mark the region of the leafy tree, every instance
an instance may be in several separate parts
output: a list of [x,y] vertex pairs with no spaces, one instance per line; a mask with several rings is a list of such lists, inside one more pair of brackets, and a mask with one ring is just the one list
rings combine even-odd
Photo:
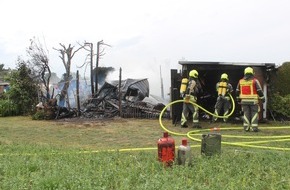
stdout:
[[37,84],[33,78],[32,73],[32,71],[30,70],[25,62],[19,58],[17,68],[14,72],[13,70],[9,76],[10,88],[10,89],[7,93],[7,95],[12,102],[14,106],[16,106],[17,111],[19,115],[22,115],[29,114],[35,106],[37,102],[38,91],[38,87]]
[[269,109],[272,111],[272,115],[273,117],[278,119],[279,118],[287,119],[287,121],[290,117],[290,94],[286,96],[283,97],[276,93],[277,94],[273,94],[270,99]]
[[0,64],[0,71],[3,71],[4,69],[4,64]]
[[0,80],[5,81],[5,77],[8,75],[11,70],[10,69],[6,69],[4,68],[4,64],[0,64]]
[[290,94],[290,79],[289,75],[290,71],[290,62],[286,62],[282,64],[283,65],[279,67],[275,75],[272,79],[273,79],[271,83],[273,84],[271,85],[274,91],[282,96],[286,96],[286,95]]
[[277,118],[289,119],[290,117],[290,84],[290,79],[289,75],[290,69],[290,62],[284,62],[278,69],[271,77],[270,84],[270,89],[271,95],[267,97],[269,98],[269,110],[271,111],[272,117]]

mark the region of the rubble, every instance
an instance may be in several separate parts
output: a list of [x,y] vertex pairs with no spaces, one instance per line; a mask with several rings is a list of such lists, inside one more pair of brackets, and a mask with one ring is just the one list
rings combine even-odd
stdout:
[[[81,110],[77,110],[75,107],[70,109],[64,106],[56,105],[56,99],[51,100],[46,104],[44,104],[44,109],[46,118],[52,118],[56,119],[77,117],[84,118],[89,118],[93,119],[106,118],[120,117],[125,118],[143,118],[150,119],[159,118],[161,112],[167,103],[155,96],[149,95],[149,84],[147,79],[125,79],[127,80],[117,81],[105,82],[97,93],[92,98],[88,98],[83,102],[81,106]],[[169,110],[165,110],[163,114],[163,118],[170,118]],[[55,104],[51,104],[52,101]]]
[[[97,94],[91,99],[90,99],[84,104],[85,108],[81,115],[84,117],[94,117],[98,118],[103,117],[109,118],[113,117],[118,116],[125,118],[158,118],[161,112],[165,106],[163,103],[156,103],[156,99],[155,104],[147,100],[155,98],[149,95],[149,84],[147,79],[128,79],[121,81],[121,85],[119,88],[119,81],[106,82],[101,88]],[[163,117],[169,118],[169,112],[165,110]]]

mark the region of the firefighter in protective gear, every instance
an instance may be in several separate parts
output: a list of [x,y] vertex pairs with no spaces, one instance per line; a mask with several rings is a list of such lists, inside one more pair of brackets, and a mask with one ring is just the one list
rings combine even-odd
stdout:
[[[181,127],[188,127],[188,125],[187,121],[190,111],[192,114],[193,123],[193,127],[195,127],[200,128],[199,121],[199,111],[197,106],[195,106],[189,102],[193,102],[196,103],[197,101],[197,95],[201,86],[198,79],[198,72],[195,70],[191,70],[189,73],[189,77],[188,82],[186,88],[184,88],[184,86],[179,90],[181,91],[180,93],[185,101],[183,104],[183,108],[181,120]],[[184,82],[185,82],[185,80],[181,80]]]
[[[223,116],[228,115],[230,108],[231,110],[231,105],[230,98],[229,94],[233,92],[233,88],[231,84],[228,81],[229,79],[227,74],[225,73],[224,72],[221,76],[220,80],[216,85],[216,90],[218,95],[217,100],[215,106],[215,115],[219,115],[223,109]],[[217,121],[218,118],[217,117],[213,117],[213,122]],[[227,122],[227,118],[223,118],[223,122]]]
[[238,103],[239,101],[242,107],[242,111],[244,112],[243,121],[243,126],[245,131],[250,131],[251,127],[253,132],[257,132],[259,131],[258,126],[258,113],[260,110],[259,104],[259,100],[261,100],[264,104],[265,100],[265,99],[263,91],[259,81],[254,76],[254,72],[253,68],[249,67],[246,67],[244,71],[244,76],[239,82],[236,89],[236,96]]

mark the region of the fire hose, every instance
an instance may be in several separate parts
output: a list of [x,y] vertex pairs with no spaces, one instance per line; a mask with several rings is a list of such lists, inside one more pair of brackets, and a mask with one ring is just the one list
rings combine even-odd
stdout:
[[[278,136],[243,136],[227,135],[223,135],[223,137],[228,138],[242,138],[263,139],[272,139],[270,140],[265,140],[246,142],[230,142],[222,141],[221,143],[226,145],[243,147],[256,148],[264,149],[277,150],[281,150],[286,151],[290,150],[290,148],[282,147],[281,147],[259,146],[254,144],[268,143],[271,142],[281,142],[290,141],[290,135]],[[159,123],[161,127],[162,128],[169,133],[173,135],[180,136],[186,136],[190,139],[194,141],[200,142],[201,140],[197,138],[192,137],[201,134],[199,133],[210,131],[210,129],[203,129],[193,130],[186,133],[180,133],[172,131],[165,127],[162,122],[162,117],[164,113],[167,109],[170,106],[177,103],[182,103],[186,101],[184,100],[178,100],[171,102],[164,107],[160,114],[159,119]],[[188,102],[190,103],[194,106],[196,106],[207,113],[215,117],[220,118],[227,118],[231,115],[232,115],[235,109],[235,103],[233,98],[230,94],[230,98],[232,103],[232,109],[230,113],[228,115],[222,116],[212,113],[201,106],[194,102]],[[290,126],[278,126],[274,127],[267,127],[263,129],[290,129]],[[220,130],[240,130],[240,128],[220,128]],[[279,138],[281,139],[276,139]]]

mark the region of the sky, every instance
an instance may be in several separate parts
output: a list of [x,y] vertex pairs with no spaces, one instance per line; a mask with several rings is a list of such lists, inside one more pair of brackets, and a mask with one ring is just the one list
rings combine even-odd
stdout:
[[[60,77],[65,71],[58,53],[54,48],[60,49],[60,43],[66,45],[71,44],[78,48],[78,43],[90,42],[94,44],[94,51],[96,52],[97,41],[102,41],[112,47],[104,46],[104,54],[99,62],[100,67],[113,67],[117,70],[108,76],[108,80],[119,80],[119,71],[122,67],[122,79],[132,78],[137,79],[148,78],[150,87],[150,93],[161,96],[161,77],[163,81],[165,95],[169,94],[170,82],[170,69],[181,69],[180,60],[195,61],[204,61],[274,63],[278,65],[290,60],[290,0],[284,0],[101,0],[24,0],[0,1],[0,16],[0,63],[5,65],[5,68],[15,68],[18,57],[28,60],[26,50],[30,45],[30,41],[34,36],[47,48],[52,72],[56,73]],[[88,69],[80,68],[88,54],[85,50],[77,53],[73,60],[71,71],[75,73],[78,69],[80,74],[89,76]]]

